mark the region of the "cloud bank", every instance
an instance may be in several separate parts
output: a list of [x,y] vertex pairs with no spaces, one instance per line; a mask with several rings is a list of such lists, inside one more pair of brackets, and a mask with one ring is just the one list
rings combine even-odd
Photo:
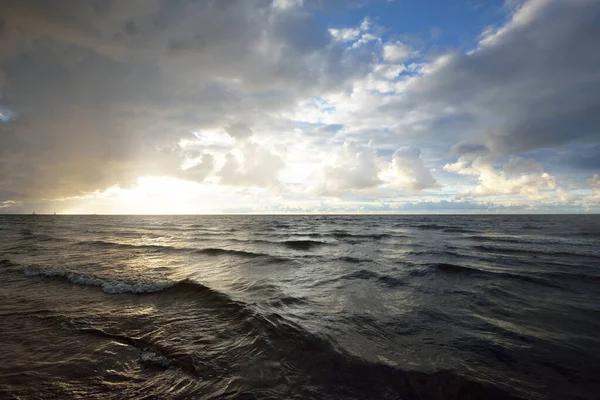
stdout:
[[[481,35],[472,48],[435,48],[367,17],[355,24],[326,23],[324,17],[351,8],[369,14],[369,2],[229,0],[74,1],[6,0],[0,4],[0,208],[12,213],[46,206],[96,212],[89,204],[102,203],[101,211],[121,212],[126,196],[143,192],[144,177],[181,182],[190,205],[185,212],[243,210],[358,211],[414,211],[434,211],[497,210],[599,211],[598,181],[600,148],[600,4],[593,0],[530,0],[504,10],[506,19],[491,27],[481,27]],[[215,201],[194,209],[206,197]],[[161,212],[184,212],[175,206]]]

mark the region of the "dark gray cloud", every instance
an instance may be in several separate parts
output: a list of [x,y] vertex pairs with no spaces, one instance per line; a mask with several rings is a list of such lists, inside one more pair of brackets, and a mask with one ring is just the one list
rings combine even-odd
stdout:
[[[250,136],[231,123],[241,120],[250,125],[266,113],[274,112],[294,103],[298,97],[341,84],[365,68],[347,58],[341,50],[329,51],[331,38],[325,28],[303,9],[278,9],[269,1],[176,0],[121,1],[67,0],[7,0],[0,3],[0,105],[17,113],[16,121],[0,122],[0,201],[66,197],[104,189],[114,185],[131,186],[137,176],[154,174],[180,176],[181,165],[186,159],[185,151],[179,147],[181,139],[192,138],[193,131],[229,126],[232,136]],[[195,168],[197,181],[214,163]],[[224,181],[237,182],[230,174],[223,172]]]
[[579,169],[600,171],[600,144],[595,146],[585,147],[577,147],[573,149],[567,149],[559,158],[560,163],[569,167]]
[[489,153],[489,149],[485,145],[481,144],[471,143],[458,143],[451,147],[452,153],[457,155],[472,154],[479,155],[483,155]]
[[[424,75],[407,86],[405,96],[385,106],[386,113],[417,109],[432,116],[423,123],[431,134],[451,145],[457,141],[484,144],[494,153],[501,156],[544,148],[555,148],[570,142],[600,143],[600,48],[597,44],[600,39],[600,3],[594,0],[561,1],[531,0],[524,4],[509,23],[483,39],[478,49],[466,54],[457,52],[448,54],[426,68]],[[463,144],[454,151],[467,150]]]
[[243,140],[249,138],[253,133],[251,129],[245,125],[243,124],[237,123],[227,126],[225,129],[228,134],[235,139],[239,139]]

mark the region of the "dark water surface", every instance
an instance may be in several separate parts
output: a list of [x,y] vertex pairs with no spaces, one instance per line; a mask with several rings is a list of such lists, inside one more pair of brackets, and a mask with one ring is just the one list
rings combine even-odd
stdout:
[[68,398],[72,399],[203,398],[285,399],[296,398],[483,399],[506,398],[543,399],[600,399],[600,216],[0,216],[0,399]]

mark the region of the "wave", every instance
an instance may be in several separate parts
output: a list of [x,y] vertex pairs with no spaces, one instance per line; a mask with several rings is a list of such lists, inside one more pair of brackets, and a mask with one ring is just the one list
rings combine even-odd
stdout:
[[344,231],[334,231],[329,235],[338,239],[350,238],[365,239],[371,239],[378,240],[395,236],[399,237],[403,237],[399,235],[393,235],[388,233],[370,234],[356,234]]
[[318,238],[327,237],[328,235],[324,233],[308,232],[294,232],[290,233],[285,233],[291,236],[307,237],[314,238]]
[[450,227],[444,225],[430,224],[421,224],[419,225],[412,225],[411,227],[420,229],[425,230],[440,230],[445,229]]
[[422,230],[434,230],[441,231],[447,233],[474,233],[478,231],[462,227],[454,226],[443,225],[433,224],[423,224],[413,225],[401,224],[397,224],[393,226],[396,228],[414,228]]
[[413,277],[428,277],[437,275],[441,274],[448,275],[479,275],[483,276],[487,274],[487,272],[476,269],[455,264],[447,263],[430,263],[421,265],[421,268],[411,270],[408,274]]
[[158,354],[154,351],[148,349],[143,351],[140,357],[140,362],[147,365],[157,366],[163,368],[168,368],[171,363],[167,358],[163,356]]
[[205,373],[208,366],[206,365],[201,369],[197,367],[193,355],[182,353],[155,341],[137,337],[129,336],[125,333],[121,333],[111,332],[105,329],[89,325],[76,320],[69,320],[64,323],[79,332],[78,333],[90,335],[116,342],[136,348],[140,351],[139,362],[147,366],[158,367],[162,369],[172,368],[177,368],[195,376]]
[[288,241],[277,242],[290,249],[297,250],[306,250],[304,251],[310,250],[316,247],[328,244],[327,242],[318,241],[312,240],[286,240]]
[[277,262],[288,261],[282,258],[263,253],[253,252],[249,251],[220,248],[204,248],[200,249],[158,245],[139,245],[101,241],[83,241],[77,243],[82,245],[105,248],[122,249],[146,251],[176,253],[192,253],[213,256],[224,256],[228,255],[246,258],[257,258],[261,257],[268,258],[273,262]]
[[53,241],[56,242],[60,242],[67,241],[67,239],[59,237],[55,237],[50,235],[44,234],[35,234],[30,232],[29,234],[24,234],[22,240],[31,240],[41,242],[49,242]]
[[218,301],[221,306],[233,305],[238,307],[238,303],[225,294],[195,281],[189,279],[185,279],[177,281],[156,281],[146,282],[124,281],[104,278],[87,274],[81,274],[67,271],[43,269],[35,266],[29,266],[24,269],[25,276],[34,277],[38,276],[52,278],[62,278],[76,285],[99,287],[104,293],[112,295],[129,294],[141,295],[161,293],[168,295],[201,295],[204,300],[213,300]]
[[237,229],[233,228],[226,228],[220,229],[216,228],[212,228],[208,226],[204,225],[193,224],[188,227],[195,229],[193,230],[201,229],[208,232],[237,232]]
[[[288,248],[303,250],[307,250],[315,246],[336,244],[335,242],[306,239],[278,240],[260,239],[250,239],[228,238],[227,242],[236,242],[248,245],[269,245],[273,246],[282,245]],[[285,235],[286,236],[306,237],[315,238],[325,238],[323,239],[333,238],[338,239],[343,238],[350,242],[352,241],[348,239],[372,239],[376,240],[387,237],[393,237],[393,235],[386,234],[366,235],[345,234],[341,235],[335,234],[297,234]]]
[[163,251],[167,252],[172,251],[176,252],[179,251],[190,251],[190,249],[171,246],[165,245],[154,245],[146,244],[142,245],[123,243],[111,242],[100,240],[95,240],[93,241],[81,241],[77,242],[77,245],[87,246],[94,247],[103,248],[126,249],[135,250],[158,251]]
[[437,263],[435,264],[431,264],[428,268],[434,268],[435,270],[447,273],[479,273],[483,271],[468,267],[458,265],[449,263]]
[[449,371],[439,371],[430,373],[414,371],[405,371],[393,365],[367,360],[347,353],[334,347],[332,343],[325,338],[309,332],[275,314],[268,317],[271,338],[270,343],[274,344],[285,357],[286,364],[292,363],[305,371],[311,371],[305,375],[312,385],[342,392],[330,397],[335,398],[355,397],[360,398],[405,398],[410,399],[433,398],[475,398],[498,399],[514,399],[515,397],[502,389],[467,379]]
[[490,236],[482,236],[474,235],[472,236],[468,236],[464,238],[467,239],[480,242],[495,242],[514,243],[518,244],[519,243],[523,243],[522,239],[508,237],[504,237],[498,236],[500,237]]
[[472,248],[483,252],[504,254],[517,255],[522,255],[535,256],[539,255],[552,256],[573,257],[574,256],[581,257],[598,258],[597,256],[593,256],[588,254],[582,254],[577,252],[557,251],[546,251],[538,249],[533,249],[496,246],[484,245],[478,245],[476,246],[472,246]]
[[[286,365],[288,369],[302,372],[285,374],[286,386],[309,386],[319,391],[324,398],[448,398],[516,399],[513,395],[500,388],[472,380],[449,371],[423,372],[402,370],[393,365],[363,359],[338,349],[324,337],[312,333],[275,313],[267,315],[260,315],[243,323],[232,317],[229,325],[241,335],[249,338],[260,357],[266,361]],[[92,326],[83,321],[69,321],[68,325],[83,334],[88,334],[134,347],[140,350],[139,362],[147,366],[165,369],[177,369],[185,372],[196,378],[208,378],[224,373],[220,364],[234,362],[225,357],[237,357],[236,353],[223,352],[210,363],[204,362],[193,350],[178,348],[169,337],[137,337]],[[218,319],[229,319],[228,314],[220,313]],[[218,312],[219,308],[213,308],[209,313]]]
[[269,256],[268,254],[251,252],[247,251],[226,249],[220,248],[206,248],[200,249],[195,251],[196,253],[209,255],[213,256],[224,255],[233,255],[241,257],[249,258],[253,258]]
[[[564,278],[573,279],[587,281],[596,281],[600,280],[600,275],[594,275],[577,273],[563,272],[551,272],[544,275],[559,279],[566,279]],[[596,274],[600,273],[595,269],[592,271]]]
[[277,308],[289,306],[298,306],[305,305],[310,301],[306,300],[308,299],[291,296],[281,296],[269,301],[269,305]]
[[574,235],[577,236],[587,238],[600,238],[600,232],[578,232]]
[[450,227],[448,228],[444,228],[443,231],[449,233],[473,233],[477,231],[473,230],[464,228],[454,227]]
[[579,247],[589,247],[595,245],[592,243],[588,243],[561,238],[535,237],[518,237],[496,236],[489,236],[474,235],[463,237],[466,239],[472,240],[477,242],[492,243],[496,242],[499,243],[522,244],[531,245],[555,245]]
[[494,280],[497,279],[504,279],[514,281],[518,281],[540,285],[548,287],[564,289],[564,286],[546,279],[543,277],[548,274],[539,274],[543,276],[537,277],[526,275],[503,272],[486,271],[479,269],[453,264],[447,263],[433,263],[431,264],[426,264],[424,269],[411,271],[409,275],[416,276],[428,276],[436,274],[457,275],[464,275],[477,276],[484,279]]
[[338,277],[318,282],[318,286],[327,283],[333,283],[346,280],[352,281],[353,280],[368,280],[376,282],[390,288],[400,287],[406,283],[403,280],[387,275],[364,269],[359,270],[355,271],[342,275]]
[[[414,256],[440,256],[444,257],[449,256],[459,258],[469,257],[468,255],[464,254],[457,253],[452,251],[436,251],[426,250],[423,250],[419,251],[408,251],[403,254]],[[403,260],[400,262],[404,262]],[[472,257],[475,258],[477,257]]]
[[337,260],[353,264],[357,264],[371,261],[370,259],[364,259],[348,256],[344,256],[337,259]]
[[32,266],[24,269],[25,275],[29,277],[37,276],[54,277],[64,278],[75,284],[87,286],[95,286],[100,287],[103,292],[109,294],[122,294],[126,293],[135,294],[151,293],[158,292],[183,282],[175,282],[171,281],[159,282],[127,282],[100,278],[92,275],[82,274],[67,271],[42,269]]
[[0,267],[10,267],[16,265],[9,260],[7,259],[2,259],[1,261],[0,259]]
[[520,229],[533,230],[540,230],[545,228],[541,226],[531,225],[525,225]]
[[[202,314],[204,319],[225,323],[237,334],[249,338],[245,343],[253,346],[254,352],[267,361],[288,366],[302,374],[286,375],[290,385],[310,386],[333,398],[351,397],[362,398],[469,398],[510,399],[511,395],[501,389],[478,382],[448,371],[441,371],[430,373],[401,370],[395,366],[367,360],[350,354],[338,348],[325,337],[310,332],[276,313],[262,314],[256,312],[246,304],[235,302],[225,295],[196,282],[185,280],[175,282],[129,283],[62,271],[52,271],[29,267],[25,274],[32,276],[60,277],[73,283],[88,286],[96,286],[113,294],[112,288],[129,289],[121,293],[149,294],[143,296],[144,301],[155,301],[153,296],[162,295],[186,296],[197,300],[201,308],[191,308]],[[160,335],[135,335],[114,325],[105,328],[94,325],[100,322],[84,318],[76,319],[59,315],[54,318],[64,318],[66,325],[83,334],[87,334],[139,348],[138,361],[143,365],[165,369],[177,369],[199,379],[223,373],[222,366],[236,361],[237,353],[222,352],[209,363],[192,350],[179,346],[169,335],[177,333],[162,329]],[[384,282],[391,278],[371,271],[361,270],[346,276],[346,279],[372,279]],[[156,314],[155,324],[169,323],[169,315]],[[303,299],[289,298],[281,302],[293,304]],[[194,316],[190,315],[190,323],[194,322]]]
[[141,230],[125,230],[121,231],[117,230],[86,230],[85,233],[89,234],[109,236],[113,236],[127,238],[149,238],[156,239],[166,237],[162,234],[158,234]]

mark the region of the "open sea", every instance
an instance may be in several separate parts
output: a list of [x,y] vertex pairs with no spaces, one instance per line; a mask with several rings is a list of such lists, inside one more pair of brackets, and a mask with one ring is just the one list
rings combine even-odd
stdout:
[[443,216],[350,215],[320,216],[104,216],[0,215],[0,399],[511,399],[600,399],[600,215]]

